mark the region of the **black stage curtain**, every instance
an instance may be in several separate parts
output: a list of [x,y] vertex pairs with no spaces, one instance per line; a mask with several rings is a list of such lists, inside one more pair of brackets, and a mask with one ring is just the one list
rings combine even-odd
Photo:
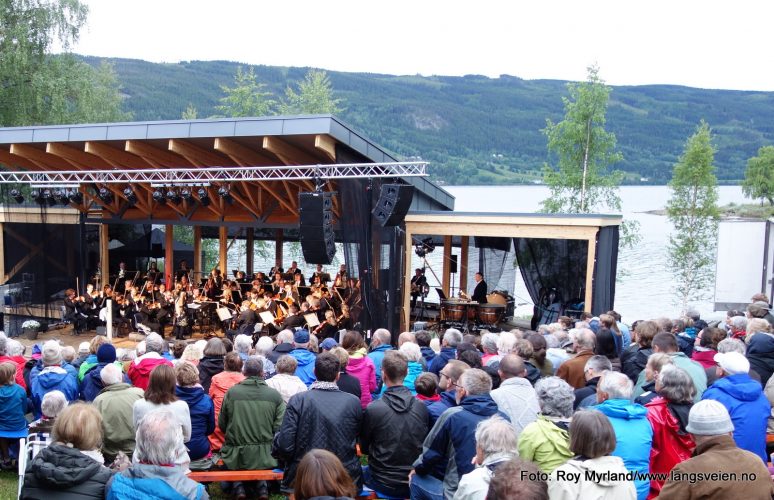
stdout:
[[[474,237],[474,245],[478,250],[478,256],[479,268],[473,272],[480,271],[487,285],[488,293],[498,289],[503,288],[510,294],[513,289],[513,282],[502,288],[500,283],[504,270],[512,261],[512,251],[511,238],[487,237]],[[469,283],[474,284],[475,282],[469,279]]]

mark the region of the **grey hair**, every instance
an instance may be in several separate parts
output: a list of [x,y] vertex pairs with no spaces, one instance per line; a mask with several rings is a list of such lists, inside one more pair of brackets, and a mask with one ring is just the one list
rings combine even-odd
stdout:
[[595,346],[596,341],[596,337],[593,331],[587,328],[579,328],[581,329],[576,329],[574,339],[577,346],[584,349],[593,350]]
[[632,398],[633,386],[632,381],[623,373],[611,371],[605,371],[602,376],[597,389],[608,394],[609,399],[624,399],[628,400]]
[[293,356],[287,355],[281,355],[277,362],[275,366],[277,373],[282,374],[294,374],[296,370],[298,365],[297,361]]
[[547,334],[549,335],[544,335],[544,338],[546,342],[547,348],[558,348],[560,347],[560,343],[558,337],[554,334]]
[[409,342],[404,342],[399,349],[400,353],[404,354],[408,361],[418,362],[422,359],[421,351],[417,343]]
[[7,351],[7,355],[12,356],[21,356],[25,353],[26,348],[22,343],[14,339],[7,339],[7,345],[6,349]]
[[677,403],[692,402],[696,393],[695,385],[688,372],[674,365],[665,365],[659,373],[657,379],[661,389],[657,392],[668,401]]
[[497,346],[498,354],[502,356],[509,354],[512,352],[517,340],[516,336],[510,332],[501,332],[498,338],[497,342]]
[[480,421],[476,427],[475,434],[476,446],[481,449],[485,458],[498,453],[509,453],[515,455],[517,454],[518,440],[514,427],[508,422],[497,414],[487,419]]
[[[272,352],[274,348],[274,343],[269,336],[263,336],[258,339],[255,346],[257,353],[261,354],[265,356]],[[311,335],[310,338],[311,341]]]
[[162,465],[175,463],[179,450],[183,448],[183,436],[182,427],[173,413],[167,410],[156,410],[145,415],[139,423],[136,432],[136,444],[134,456],[138,461],[144,461],[154,465]]
[[391,335],[388,329],[380,328],[375,330],[373,334],[373,340],[377,340],[379,343],[379,345],[389,345],[391,341]]
[[146,353],[146,342],[145,340],[138,342],[135,347],[136,357],[140,357]]
[[452,328],[448,328],[443,335],[443,339],[449,347],[455,347],[462,342],[463,338],[462,334],[459,330]]
[[261,376],[263,373],[264,365],[262,357],[254,356],[250,356],[244,361],[242,369],[242,373],[247,377],[254,376]]
[[555,376],[541,378],[535,385],[535,390],[537,394],[542,414],[548,416],[567,418],[571,417],[575,398],[573,389],[567,382],[560,378]]
[[458,384],[465,388],[466,394],[472,396],[486,394],[490,392],[492,388],[492,379],[490,375],[481,369],[475,369],[471,368],[463,372],[459,379]]
[[497,342],[499,337],[496,333],[486,332],[481,338],[481,344],[483,349],[485,353],[490,354],[498,354]]
[[598,355],[594,355],[588,359],[584,367],[584,372],[587,370],[593,370],[596,375],[601,374],[603,371],[612,370],[612,365],[610,360],[606,356]]
[[717,348],[718,353],[738,352],[743,355],[747,354],[745,344],[741,340],[734,338],[726,338],[719,342]]
[[76,356],[76,352],[74,347],[67,345],[62,348],[62,356],[64,360],[68,362],[68,363],[73,361],[74,360]]
[[238,353],[243,353],[247,354],[252,346],[252,340],[249,336],[242,334],[235,336],[234,343],[234,350]]
[[4,333],[0,336],[0,356],[3,356],[7,354],[7,342],[8,340]]
[[745,331],[747,327],[748,321],[746,317],[742,316],[736,316],[731,319],[730,323],[733,328],[738,331]]
[[65,407],[67,407],[69,403],[64,393],[58,390],[47,392],[44,396],[41,403],[41,411],[43,415],[49,418],[53,418],[59,415]]
[[158,334],[152,333],[147,336],[145,340],[146,344],[146,352],[155,352],[161,354],[163,351],[163,340]]
[[290,329],[286,329],[279,332],[276,337],[277,344],[284,343],[294,343],[294,334]]
[[111,363],[102,368],[100,372],[100,377],[104,385],[108,386],[120,383],[123,381],[123,373],[120,368],[116,365]]

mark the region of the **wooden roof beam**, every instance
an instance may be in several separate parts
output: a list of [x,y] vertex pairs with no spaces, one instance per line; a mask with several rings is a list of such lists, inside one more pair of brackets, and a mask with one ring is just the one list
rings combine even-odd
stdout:
[[85,152],[99,157],[112,166],[116,168],[127,168],[131,169],[146,168],[153,168],[159,165],[148,161],[145,158],[128,153],[126,151],[98,142],[85,142],[84,149]]
[[197,166],[226,166],[229,162],[222,156],[183,140],[175,139],[170,139],[168,145],[169,150],[185,158],[191,164]]
[[143,158],[147,161],[155,166],[168,167],[181,167],[196,166],[183,157],[175,154],[168,151],[157,148],[141,141],[127,140],[125,144],[125,151]]
[[10,145],[10,154],[22,157],[37,165],[42,170],[64,170],[70,167],[61,167],[55,163],[56,158],[34,147],[24,144],[14,144],[16,143]]
[[218,151],[228,156],[239,166],[269,166],[273,164],[273,160],[259,152],[242,145],[230,139],[222,138],[215,138],[214,143],[214,150]]
[[314,143],[315,148],[323,152],[332,162],[336,163],[336,151],[335,147],[336,143],[335,139],[327,135],[316,135]]
[[109,166],[103,159],[67,145],[49,142],[46,146],[46,153],[65,159],[74,166],[80,170],[97,168],[104,169]]
[[286,165],[314,165],[320,163],[318,159],[278,138],[269,136],[263,138],[262,146],[264,150],[268,151],[276,156]]
[[7,167],[12,167],[19,166],[25,168],[25,169],[38,170],[42,168],[40,165],[26,158],[16,155],[12,154],[7,150],[0,148],[0,162]]

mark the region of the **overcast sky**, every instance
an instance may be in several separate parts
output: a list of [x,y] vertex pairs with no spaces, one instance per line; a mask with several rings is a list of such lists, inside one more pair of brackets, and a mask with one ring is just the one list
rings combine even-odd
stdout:
[[141,59],[157,62],[177,62],[181,60],[227,60],[255,64],[314,67],[342,71],[399,74],[445,75],[483,74],[494,78],[503,73],[527,79],[583,80],[588,64],[597,63],[605,80],[614,85],[673,84],[710,88],[774,91],[774,48],[771,25],[774,15],[774,2],[763,0],[659,0],[641,1],[611,0],[582,2],[575,0],[479,0],[475,1],[383,0],[276,1],[272,0],[82,0],[91,7],[88,26],[74,50],[80,54]]

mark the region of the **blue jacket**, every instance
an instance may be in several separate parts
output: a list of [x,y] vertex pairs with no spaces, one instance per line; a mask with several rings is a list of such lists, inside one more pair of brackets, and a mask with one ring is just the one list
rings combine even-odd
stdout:
[[425,346],[421,346],[420,349],[422,355],[427,364],[429,368],[430,364],[435,357],[436,355],[435,351],[432,350],[432,348]]
[[705,391],[702,399],[713,399],[723,404],[728,410],[734,425],[734,440],[738,446],[759,456],[765,464],[769,461],[766,452],[766,441],[767,423],[771,407],[759,383],[745,373],[724,377],[718,380]]
[[390,344],[386,344],[375,347],[368,353],[368,357],[373,361],[375,369],[377,390],[374,395],[376,399],[381,392],[382,387],[381,368],[384,357],[386,351],[394,349]]
[[[44,367],[41,361],[39,360],[33,367],[30,371],[29,380],[30,378],[30,386],[33,381],[40,373]],[[63,362],[61,366],[64,369],[69,373],[76,377],[77,381],[78,371],[74,366],[68,363]]]
[[[627,470],[640,472],[644,475],[649,472],[649,466],[653,435],[653,431],[647,416],[647,410],[644,406],[632,403],[627,399],[609,399],[593,407],[607,416],[613,427],[616,437],[616,447],[612,455],[622,459]],[[646,500],[650,487],[650,481],[644,479],[634,480],[638,500]]]
[[427,407],[430,421],[429,424],[432,427],[441,415],[448,409],[457,406],[456,399],[456,391],[452,390],[440,393],[440,400],[432,403]]
[[157,499],[172,500],[207,500],[209,496],[203,485],[188,478],[179,467],[168,467],[135,463],[129,468],[116,474],[108,481],[105,496],[106,500],[153,500]]
[[312,383],[316,381],[316,377],[314,374],[314,368],[316,357],[314,353],[306,349],[300,348],[296,348],[287,353],[296,359],[298,364],[295,374],[297,376],[309,387]]
[[443,347],[439,353],[434,357],[427,370],[435,374],[440,377],[440,372],[446,365],[448,361],[456,358],[456,348],[447,347]]
[[[416,396],[415,382],[417,377],[423,373],[421,362],[408,361],[408,370],[407,375],[404,379],[403,384],[405,387],[409,389],[413,396]],[[380,395],[383,395],[387,389],[387,385],[382,385]]]
[[26,437],[28,424],[25,415],[27,411],[27,405],[28,401],[26,392],[19,384],[13,384],[0,386],[0,437]]
[[46,367],[32,382],[32,397],[34,408],[33,413],[36,419],[41,417],[41,404],[44,396],[49,392],[56,390],[61,391],[69,402],[77,401],[79,395],[77,380],[77,376],[73,375],[61,367]]
[[[84,376],[80,386],[80,398],[87,402],[92,402],[99,394],[104,387],[100,374],[101,370],[109,363],[99,363],[88,370]],[[124,372],[123,377],[123,382],[131,384],[130,380]]]
[[176,394],[179,399],[186,402],[189,408],[191,423],[191,440],[185,443],[188,449],[191,460],[198,460],[207,456],[210,451],[210,444],[207,436],[213,433],[215,429],[215,422],[214,405],[212,399],[204,393],[203,388],[199,386],[191,387],[178,387],[176,389]]

